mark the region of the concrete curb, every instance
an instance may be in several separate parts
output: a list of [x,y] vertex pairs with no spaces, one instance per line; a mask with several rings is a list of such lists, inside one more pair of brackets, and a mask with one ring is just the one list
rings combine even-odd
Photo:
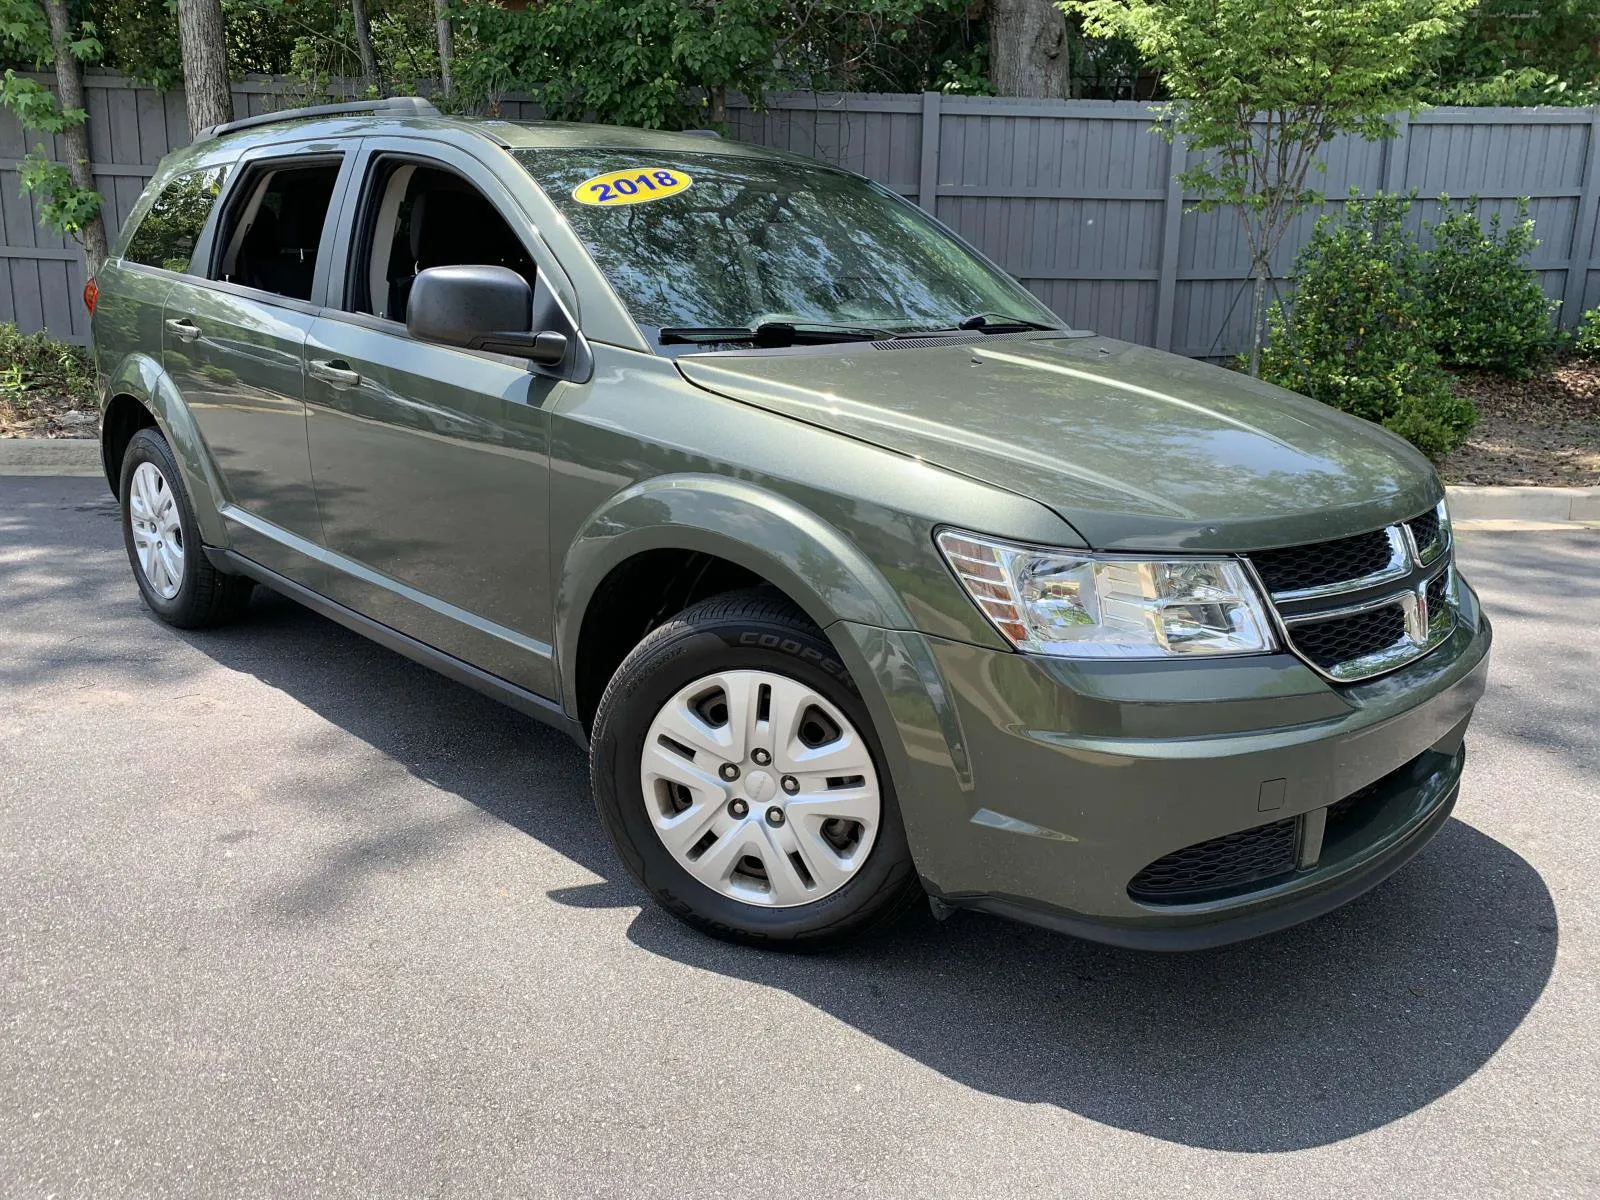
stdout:
[[1600,522],[1600,487],[1500,486],[1454,485],[1446,488],[1453,522],[1484,521],[1525,521],[1543,523],[1583,522]]
[[57,476],[100,476],[102,472],[98,440],[93,438],[73,439],[54,439],[29,438],[25,439],[0,439],[0,475]]

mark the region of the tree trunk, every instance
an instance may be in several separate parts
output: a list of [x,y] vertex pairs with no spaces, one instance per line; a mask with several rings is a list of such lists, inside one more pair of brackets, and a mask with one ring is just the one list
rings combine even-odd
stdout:
[[379,69],[371,39],[369,14],[366,0],[351,0],[355,35],[362,66],[365,85],[370,88],[380,88]]
[[990,59],[990,78],[997,95],[1036,98],[1067,98],[1068,51],[1065,16],[1052,0],[991,0],[989,7]]
[[448,97],[452,94],[453,88],[452,74],[453,38],[451,19],[449,13],[449,0],[435,0],[435,6],[440,77],[444,94]]
[[1256,263],[1254,270],[1251,309],[1251,336],[1249,362],[1249,375],[1259,378],[1262,349],[1265,341],[1267,276],[1269,268],[1266,262]]
[[[58,99],[62,110],[86,110],[81,64],[70,51],[71,29],[65,0],[44,0],[50,25],[56,72]],[[75,187],[91,190],[95,187],[89,160],[90,153],[86,121],[66,128],[61,135],[70,177]],[[79,231],[84,250],[87,274],[91,277],[97,274],[107,254],[107,240],[102,216],[95,214]]]
[[208,127],[233,120],[234,115],[227,62],[223,17],[220,0],[178,0],[178,27],[183,64],[187,111],[192,139]]

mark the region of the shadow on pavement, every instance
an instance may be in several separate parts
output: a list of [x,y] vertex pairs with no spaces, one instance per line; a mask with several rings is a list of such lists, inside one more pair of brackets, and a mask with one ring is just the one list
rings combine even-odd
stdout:
[[[1416,1111],[1472,1076],[1503,1045],[1535,1004],[1552,972],[1558,937],[1554,905],[1538,873],[1513,851],[1455,819],[1419,859],[1364,899],[1309,925],[1253,942],[1194,955],[1156,956],[1114,950],[970,913],[938,925],[921,910],[891,932],[845,951],[800,956],[736,949],[692,933],[653,907],[607,846],[589,800],[585,759],[567,739],[268,593],[259,592],[253,622],[237,629],[185,636],[213,660],[261,678],[420,777],[461,796],[602,877],[603,882],[551,892],[558,903],[587,907],[642,907],[627,934],[637,945],[687,965],[779,988],[965,1086],[1015,1100],[1056,1105],[1105,1124],[1192,1146],[1248,1152],[1287,1151],[1349,1138]],[[325,911],[360,894],[362,861],[337,858],[299,892]]]

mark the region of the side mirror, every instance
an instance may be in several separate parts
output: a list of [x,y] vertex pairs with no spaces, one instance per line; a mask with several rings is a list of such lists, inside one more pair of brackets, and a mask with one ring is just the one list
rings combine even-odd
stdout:
[[522,357],[542,365],[556,365],[568,356],[568,337],[554,330],[536,333],[532,330],[533,291],[525,277],[508,268],[492,265],[453,265],[425,269],[413,281],[407,305],[406,322],[408,333],[419,340]]

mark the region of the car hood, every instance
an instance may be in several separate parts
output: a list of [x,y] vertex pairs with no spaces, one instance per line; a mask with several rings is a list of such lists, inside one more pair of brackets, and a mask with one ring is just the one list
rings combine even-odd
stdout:
[[703,354],[679,357],[676,364],[687,379],[721,395],[851,436],[1038,500],[1074,526],[1090,547],[1106,549],[1252,550],[1329,539],[1414,516],[1436,503],[1443,492],[1427,459],[1383,428],[1235,372],[1151,349],[1100,337],[1071,335],[926,346],[849,345],[820,352]]

